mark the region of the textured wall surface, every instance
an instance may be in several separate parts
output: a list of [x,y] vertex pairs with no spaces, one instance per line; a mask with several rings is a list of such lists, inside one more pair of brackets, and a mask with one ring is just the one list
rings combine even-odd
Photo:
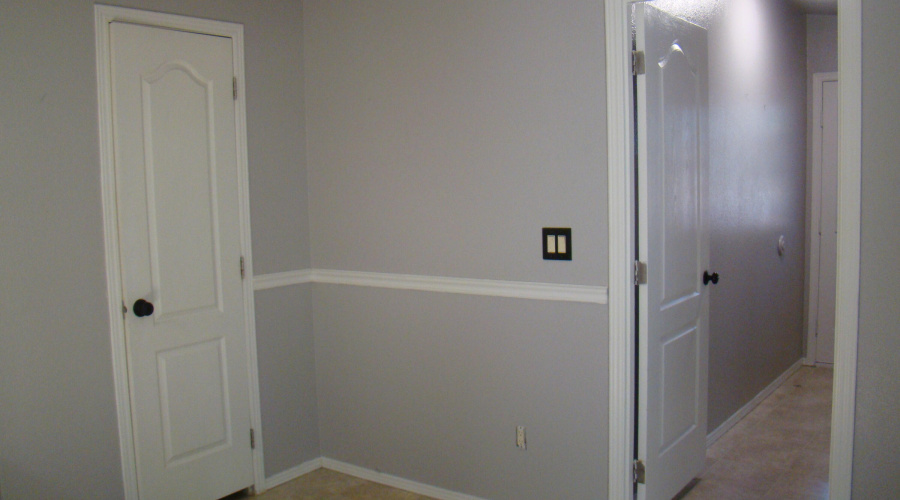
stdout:
[[853,478],[853,498],[892,498],[900,495],[900,462],[897,452],[900,447],[900,428],[895,421],[900,408],[900,364],[896,361],[900,348],[900,310],[897,306],[897,298],[900,293],[900,261],[897,257],[900,240],[900,170],[897,160],[900,150],[895,123],[900,110],[900,95],[896,83],[900,68],[895,49],[900,40],[900,34],[895,28],[900,21],[900,3],[865,0],[863,4],[863,109],[860,304],[856,413]]
[[[437,1],[359,2],[315,1],[304,3],[305,64],[312,263],[314,268],[593,285],[606,283],[605,95],[602,3],[588,1],[568,1],[564,10],[551,1],[450,3]],[[596,498],[606,492],[606,311],[605,306],[316,285],[313,304],[322,451],[324,456],[460,492],[497,499]],[[573,228],[573,262],[542,261],[541,230],[545,225]],[[528,426],[529,450],[522,452],[513,445],[516,425]]]
[[23,2],[0,3],[0,63],[5,71],[0,83],[0,251],[0,388],[0,483],[4,498],[61,498],[71,491],[90,491],[98,498],[121,497],[121,480],[110,352],[101,214],[92,4],[88,2]]
[[817,15],[806,15],[807,43],[807,70],[809,74],[820,72],[832,72],[838,70],[837,49],[837,15]]
[[265,340],[258,339],[259,377],[266,475],[270,476],[320,456],[318,413],[315,378],[314,335],[311,318],[312,285],[299,285],[291,287],[257,291],[255,295],[257,326],[257,335]]
[[[404,1],[376,3],[306,2],[305,46],[311,231],[317,236],[311,241],[312,266],[319,268],[596,285],[606,282],[605,128],[602,5],[587,1],[569,2],[564,10],[549,1],[460,3]],[[541,227],[572,226],[574,261],[567,263],[541,261]]]
[[[325,457],[483,498],[525,500],[602,498],[606,491],[607,348],[605,308],[596,305],[323,285],[315,285],[316,349],[322,452]],[[515,447],[516,425],[527,426],[527,451]]]
[[[722,276],[710,295],[709,432],[713,431],[801,357],[802,342],[805,232],[806,124],[805,18],[784,2],[772,0],[740,0],[729,3],[710,24],[710,177],[711,267]],[[779,236],[785,236],[787,253],[780,258],[776,250]]]

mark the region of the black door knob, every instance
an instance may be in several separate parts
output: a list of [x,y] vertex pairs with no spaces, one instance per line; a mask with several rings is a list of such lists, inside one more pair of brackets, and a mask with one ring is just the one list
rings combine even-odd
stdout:
[[703,276],[703,284],[708,285],[710,281],[714,284],[717,284],[719,280],[719,276],[718,273],[713,272],[715,273],[710,274],[708,271],[704,271]]
[[138,299],[133,306],[133,310],[134,314],[138,317],[143,317],[151,315],[154,311],[154,307],[153,304],[143,299]]

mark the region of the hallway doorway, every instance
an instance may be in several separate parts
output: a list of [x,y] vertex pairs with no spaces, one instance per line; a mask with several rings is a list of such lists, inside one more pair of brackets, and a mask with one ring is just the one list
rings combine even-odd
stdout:
[[[620,242],[614,235],[610,239],[610,351],[611,373],[610,402],[610,498],[630,498],[632,487],[631,481],[619,480],[620,472],[631,472],[630,458],[635,428],[632,406],[634,382],[628,379],[635,369],[630,354],[622,361],[622,354],[633,353],[634,346],[629,340],[634,336],[635,320],[627,311],[633,311],[633,297],[628,296],[626,284],[631,279],[623,266],[633,260],[635,246],[633,226],[635,218],[633,158],[634,148],[628,144],[634,130],[630,108],[630,75],[626,77],[625,68],[630,69],[630,52],[627,40],[629,28],[620,21],[627,16],[631,1],[621,0],[607,3],[607,47],[609,74],[608,102],[626,102],[628,106],[611,105],[609,118],[610,212],[610,234],[624,236]],[[834,414],[836,442],[830,446],[839,452],[833,459],[833,498],[843,498],[849,491],[850,457],[842,446],[852,440],[852,381],[856,374],[842,369],[842,360],[855,360],[855,326],[851,323],[856,313],[853,298],[859,295],[852,276],[858,276],[858,252],[852,252],[854,245],[858,248],[858,206],[858,179],[859,115],[852,110],[858,105],[859,67],[843,58],[840,65],[846,69],[840,90],[842,106],[841,135],[841,179],[843,195],[838,204],[838,209],[850,223],[849,231],[842,231],[838,245],[851,250],[838,264],[837,329],[838,333],[836,365]],[[842,21],[841,52],[858,51],[859,34],[858,25],[859,2],[841,1],[842,13],[851,19]],[[619,402],[624,397],[627,401],[625,407]]]

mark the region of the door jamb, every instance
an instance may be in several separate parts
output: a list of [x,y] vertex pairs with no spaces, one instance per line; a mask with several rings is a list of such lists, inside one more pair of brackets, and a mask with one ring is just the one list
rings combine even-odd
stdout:
[[[633,100],[631,84],[631,36],[627,13],[633,0],[605,0],[605,28],[607,99],[609,270],[609,362],[608,497],[612,500],[629,500],[633,497],[634,375],[634,300],[632,274],[635,245],[633,122]],[[829,478],[831,499],[849,499],[851,490],[858,326],[860,228],[862,27],[861,0],[838,0],[839,106],[839,137],[838,250],[834,386]]]
[[[244,82],[243,28],[240,24],[102,5],[94,5],[95,45],[97,71],[100,160],[106,270],[112,361],[124,494],[125,499],[138,499],[137,470],[132,422],[132,408],[128,380],[122,288],[117,217],[112,126],[112,101],[109,24],[114,21],[123,21],[152,26],[226,37],[232,40],[233,67],[238,82]],[[242,281],[248,362],[248,374],[250,393],[251,427],[257,430],[253,455],[254,488],[258,493],[265,489],[259,386],[256,340],[249,206],[249,172],[248,167],[245,92],[238,92],[235,104],[235,121],[240,207],[240,231],[245,277]]]
[[809,196],[809,229],[807,241],[807,274],[808,280],[806,301],[807,313],[806,349],[804,363],[806,365],[813,366],[817,365],[818,296],[812,292],[818,293],[819,283],[819,267],[821,235],[817,234],[821,218],[823,200],[821,195],[822,175],[822,128],[816,125],[821,122],[823,110],[822,103],[822,84],[827,81],[839,81],[838,72],[822,72],[813,74],[812,83],[812,122],[807,125],[811,130],[811,149],[808,179],[810,183]]

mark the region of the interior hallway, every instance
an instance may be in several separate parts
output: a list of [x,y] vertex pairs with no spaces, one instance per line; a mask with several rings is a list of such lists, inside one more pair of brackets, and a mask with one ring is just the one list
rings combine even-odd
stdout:
[[738,500],[773,499],[824,500],[828,499],[828,473],[833,369],[828,368],[803,367],[707,450],[706,469],[693,489],[683,496],[684,500],[723,499]]

